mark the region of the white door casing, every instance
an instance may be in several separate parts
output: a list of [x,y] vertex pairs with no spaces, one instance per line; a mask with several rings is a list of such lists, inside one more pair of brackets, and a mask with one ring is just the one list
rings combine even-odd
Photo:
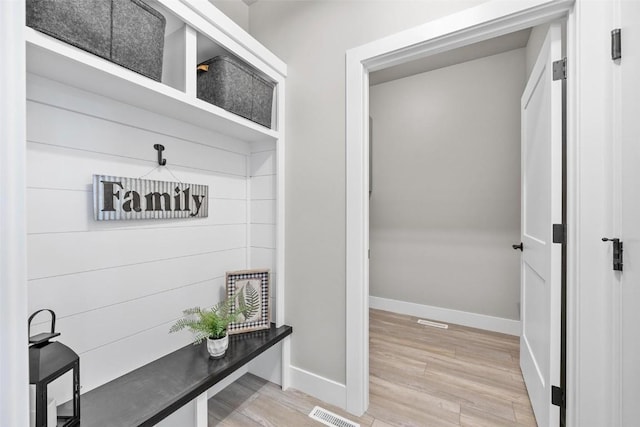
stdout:
[[26,239],[27,230],[25,210],[26,204],[26,92],[24,31],[25,21],[25,0],[9,1],[0,1],[0,56],[4,61],[0,71],[0,262],[0,426],[27,426],[29,421],[29,402],[28,385],[29,377],[27,337],[27,262]]
[[586,0],[526,0],[510,2],[495,0],[348,50],[346,57],[346,170],[347,177],[346,248],[346,373],[346,407],[349,412],[360,415],[367,409],[368,393],[368,371],[362,367],[366,359],[368,291],[365,275],[365,255],[368,248],[364,229],[364,204],[368,199],[368,160],[365,156],[368,88],[362,83],[367,73],[518,30],[567,17],[567,238],[567,347],[566,422],[570,427],[613,426],[609,418],[613,403],[611,376],[611,349],[605,342],[611,335],[609,306],[606,302],[610,283],[605,283],[611,265],[606,248],[600,240],[608,226],[611,188],[606,179],[611,169],[603,157],[610,149],[611,115],[609,75],[612,65],[608,52],[610,43],[609,32],[613,27],[609,14],[615,2],[597,2]]
[[550,27],[521,99],[522,161],[521,229],[523,246],[521,261],[521,277],[522,331],[520,343],[520,364],[538,425],[542,427],[559,425],[559,409],[551,404],[551,385],[559,386],[560,366],[561,251],[561,245],[553,243],[553,224],[562,224],[562,81],[553,81],[553,62],[561,59],[561,25],[555,22]]
[[[622,57],[614,67],[618,67],[619,81],[620,122],[616,126],[620,131],[619,153],[617,155],[619,167],[614,168],[614,173],[618,173],[618,179],[613,179],[614,185],[620,183],[620,197],[617,204],[615,215],[620,221],[619,234],[605,237],[619,237],[623,243],[623,272],[611,272],[615,277],[613,292],[617,292],[619,312],[612,313],[619,318],[614,323],[619,329],[619,360],[620,375],[620,425],[625,426],[637,425],[640,415],[640,349],[640,169],[640,5],[640,1],[619,1],[622,48]],[[612,256],[612,243],[602,243],[608,245],[609,256]]]

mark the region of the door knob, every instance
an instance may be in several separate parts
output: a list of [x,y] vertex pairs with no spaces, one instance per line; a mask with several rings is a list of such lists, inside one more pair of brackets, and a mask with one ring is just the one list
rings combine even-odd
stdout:
[[516,245],[512,245],[512,248],[515,250],[520,249],[518,250],[523,251],[523,244],[521,241],[520,244]]

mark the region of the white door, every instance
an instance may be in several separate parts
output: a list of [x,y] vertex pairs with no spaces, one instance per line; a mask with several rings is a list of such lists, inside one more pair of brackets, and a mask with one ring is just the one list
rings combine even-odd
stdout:
[[562,82],[553,80],[553,62],[561,58],[561,33],[559,24],[552,24],[547,35],[521,99],[522,158],[521,228],[523,248],[521,259],[521,278],[522,330],[520,344],[520,364],[537,422],[540,427],[559,425],[559,407],[551,405],[551,385],[559,386],[560,360],[561,249],[561,245],[552,243],[552,225],[562,223]]
[[[622,57],[619,64],[621,91],[621,128],[620,160],[621,204],[619,208],[621,224],[620,235],[607,237],[619,237],[623,243],[623,271],[615,273],[619,280],[620,305],[621,344],[622,426],[636,426],[640,421],[640,258],[640,66],[640,1],[621,1],[621,23]],[[610,255],[613,248],[609,247]]]

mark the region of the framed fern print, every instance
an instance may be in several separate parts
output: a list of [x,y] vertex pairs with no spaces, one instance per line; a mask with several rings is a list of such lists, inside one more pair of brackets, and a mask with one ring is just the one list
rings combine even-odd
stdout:
[[226,291],[228,299],[234,302],[231,309],[231,314],[239,310],[246,314],[240,314],[236,322],[229,324],[227,331],[229,335],[270,328],[271,319],[270,306],[270,295],[269,291],[270,281],[270,270],[266,269],[259,269],[255,270],[247,270],[231,272],[226,272]]

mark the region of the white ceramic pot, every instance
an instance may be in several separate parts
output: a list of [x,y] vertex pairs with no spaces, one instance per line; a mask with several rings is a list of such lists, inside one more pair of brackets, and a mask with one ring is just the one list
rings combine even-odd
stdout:
[[209,353],[212,358],[219,358],[223,357],[228,347],[228,335],[226,335],[220,339],[213,339],[207,338],[207,348]]

